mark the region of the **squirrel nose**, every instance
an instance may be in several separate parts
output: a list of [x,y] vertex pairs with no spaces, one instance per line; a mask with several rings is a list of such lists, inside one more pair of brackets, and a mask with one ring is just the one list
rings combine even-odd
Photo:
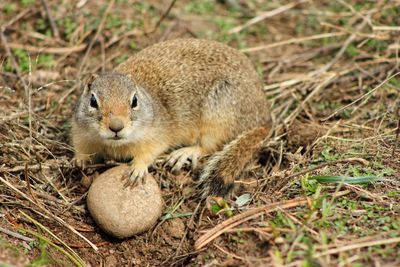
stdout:
[[124,127],[123,121],[117,118],[113,118],[113,120],[112,118],[109,124],[109,129],[114,132],[117,133],[123,129]]

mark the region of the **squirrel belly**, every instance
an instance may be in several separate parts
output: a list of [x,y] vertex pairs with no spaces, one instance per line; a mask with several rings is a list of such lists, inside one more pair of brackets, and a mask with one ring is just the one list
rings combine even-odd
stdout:
[[132,158],[130,169],[126,175],[127,185],[132,186],[145,177],[149,167],[159,155],[174,147],[181,147],[170,154],[167,162],[174,170],[179,170],[190,160],[195,168],[199,159],[206,155],[212,155],[200,177],[205,194],[226,195],[233,187],[233,183],[268,134],[270,119],[270,109],[262,88],[262,83],[250,60],[243,54],[237,50],[217,42],[197,39],[176,39],[153,45],[142,50],[114,69],[113,73],[96,75],[88,82],[75,110],[71,131],[76,161],[83,165],[107,158],[118,160]]

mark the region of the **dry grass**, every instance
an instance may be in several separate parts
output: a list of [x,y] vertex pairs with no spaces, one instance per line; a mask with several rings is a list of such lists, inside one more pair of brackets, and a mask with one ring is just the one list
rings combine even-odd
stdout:
[[[29,263],[39,265],[123,265],[154,266],[158,265],[227,266],[400,266],[400,159],[399,155],[400,89],[399,46],[400,5],[398,1],[171,1],[171,5],[165,5],[163,1],[135,1],[131,0],[66,2],[22,0],[18,1],[1,1],[0,93],[0,262],[21,266]],[[174,175],[157,163],[153,171],[162,188],[167,216],[150,232],[128,240],[118,241],[105,236],[93,223],[85,207],[85,189],[80,182],[105,169],[100,167],[84,173],[71,166],[73,152],[68,136],[72,111],[86,77],[94,72],[109,71],[129,55],[155,42],[177,37],[194,37],[215,39],[241,49],[252,59],[265,82],[265,93],[272,103],[275,125],[273,138],[266,141],[260,161],[255,160],[237,184],[237,196],[251,193],[247,203],[239,205],[234,199],[225,201],[224,207],[234,211],[214,213],[196,197],[193,180],[197,175],[189,172]],[[366,185],[319,184],[310,178],[314,175],[382,176],[385,180]]]

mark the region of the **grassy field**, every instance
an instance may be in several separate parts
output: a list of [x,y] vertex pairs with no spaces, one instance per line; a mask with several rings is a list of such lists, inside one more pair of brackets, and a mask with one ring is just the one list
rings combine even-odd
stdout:
[[[400,266],[400,52],[400,1],[376,1],[248,0],[145,1],[123,0],[100,1],[3,0],[0,6],[0,266]],[[264,142],[263,148],[236,184],[235,197],[228,199],[209,199],[207,203],[200,202],[194,186],[197,175],[189,171],[175,174],[157,162],[152,172],[160,185],[165,203],[164,214],[151,231],[126,240],[112,239],[101,232],[90,217],[85,205],[88,181],[105,169],[77,170],[71,163],[73,155],[69,134],[73,109],[85,82],[91,74],[109,71],[136,52],[153,43],[180,37],[206,38],[220,41],[243,51],[253,62],[264,82],[264,90],[273,107],[274,135]]]

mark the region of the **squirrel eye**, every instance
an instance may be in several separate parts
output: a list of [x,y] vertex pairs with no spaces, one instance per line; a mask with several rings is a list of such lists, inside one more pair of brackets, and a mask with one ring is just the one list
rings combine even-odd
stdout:
[[132,98],[131,104],[131,108],[136,108],[137,106],[137,98],[135,94]]
[[92,94],[90,100],[90,106],[97,109],[98,108],[98,104],[95,96],[93,95],[95,94]]

